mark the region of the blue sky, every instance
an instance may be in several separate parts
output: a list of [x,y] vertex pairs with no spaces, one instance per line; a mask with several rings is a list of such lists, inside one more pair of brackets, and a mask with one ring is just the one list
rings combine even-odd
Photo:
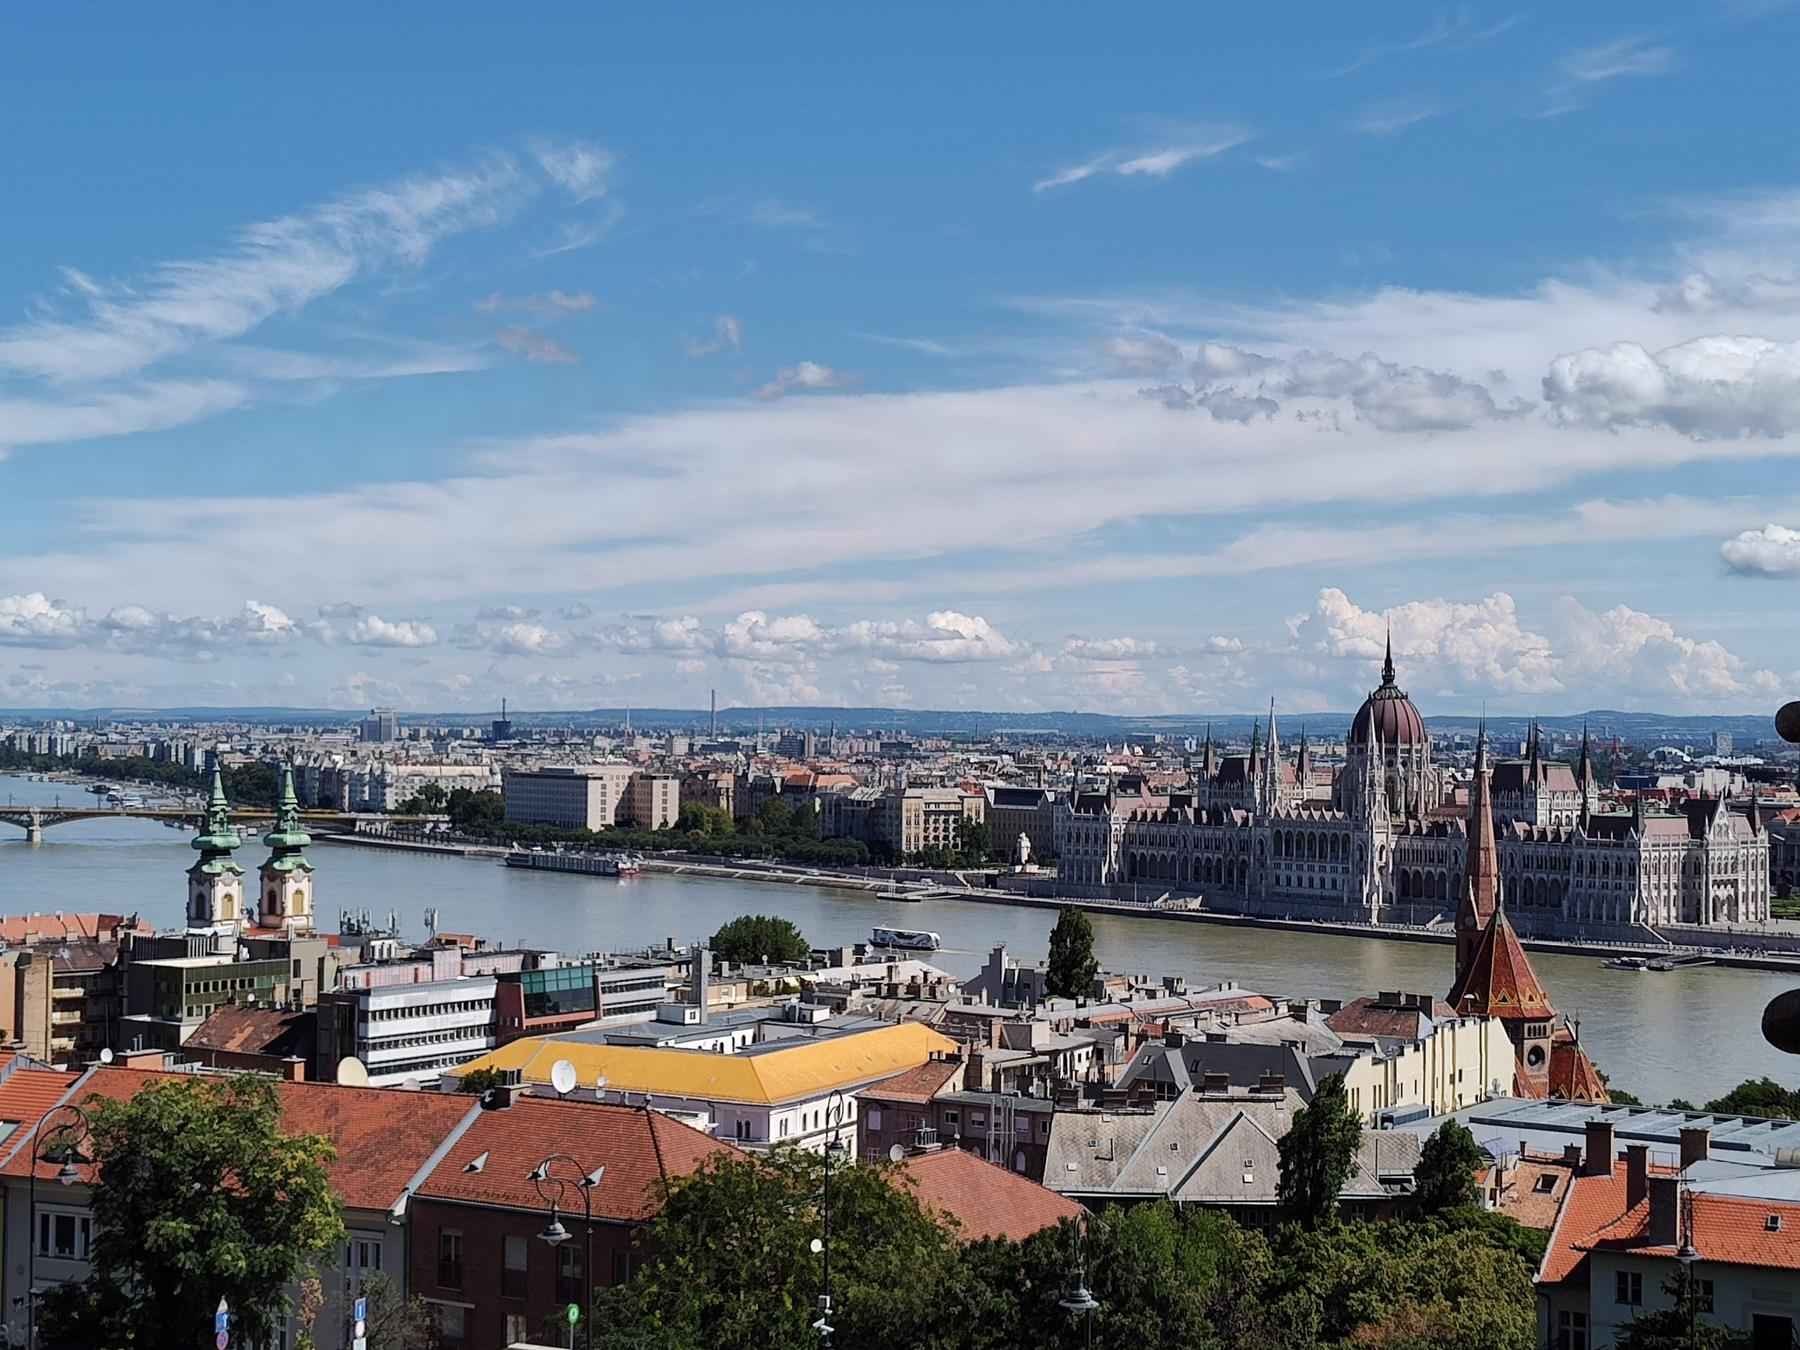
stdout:
[[0,19],[0,118],[11,132],[0,234],[0,706],[127,703],[569,707],[784,702],[1157,711],[1348,708],[1371,681],[1390,622],[1403,677],[1427,711],[1766,710],[1800,684],[1787,615],[1800,580],[1800,496],[1790,473],[1800,424],[1800,164],[1787,115],[1800,6],[1583,5],[1576,18],[1512,7],[1139,7],[1125,23],[1086,6],[948,7],[433,8],[39,7]]

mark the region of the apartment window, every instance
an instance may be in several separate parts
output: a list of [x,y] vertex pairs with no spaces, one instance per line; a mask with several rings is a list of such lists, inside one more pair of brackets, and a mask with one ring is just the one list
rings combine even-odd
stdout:
[[1534,1183],[1534,1191],[1539,1194],[1550,1194],[1554,1189],[1556,1178],[1554,1174],[1546,1173],[1538,1176]]
[[88,1256],[91,1233],[91,1219],[87,1214],[71,1211],[48,1211],[40,1208],[38,1217],[37,1254],[47,1258],[86,1261]]
[[345,1266],[359,1282],[369,1274],[382,1271],[382,1245],[379,1239],[354,1237],[346,1245]]
[[1637,1307],[1642,1305],[1642,1273],[1621,1271],[1615,1275],[1615,1304]]
[[1696,1309],[1701,1313],[1712,1314],[1715,1310],[1714,1300],[1715,1296],[1714,1280],[1710,1279],[1698,1279],[1694,1281]]
[[583,1252],[581,1246],[574,1242],[567,1242],[557,1248],[557,1302],[564,1305],[571,1304],[584,1305],[586,1301],[581,1293]]
[[507,1313],[505,1317],[505,1342],[510,1345],[526,1341],[528,1334],[528,1320],[525,1314]]
[[948,1109],[943,1112],[943,1120],[946,1125],[958,1125],[960,1117],[958,1110],[952,1109]]
[[501,1291],[502,1297],[523,1299],[526,1295],[528,1260],[528,1240],[522,1235],[507,1235],[504,1239],[504,1246]]
[[439,1303],[437,1307],[440,1344],[446,1350],[463,1350],[467,1343],[466,1309],[462,1305]]
[[882,1126],[882,1113],[880,1107],[871,1107],[866,1116],[867,1128],[872,1131],[879,1131]]
[[1556,1350],[1589,1350],[1588,1321],[1586,1312],[1564,1310],[1558,1312]]
[[438,1259],[437,1282],[440,1287],[457,1290],[463,1289],[463,1234],[458,1230],[440,1229],[438,1239]]

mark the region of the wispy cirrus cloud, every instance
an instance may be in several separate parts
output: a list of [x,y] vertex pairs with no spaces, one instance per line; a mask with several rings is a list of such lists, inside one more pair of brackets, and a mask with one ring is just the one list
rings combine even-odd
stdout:
[[686,344],[686,353],[691,358],[700,358],[726,351],[738,351],[742,348],[743,333],[741,321],[731,314],[721,314],[714,318],[711,337],[704,339],[690,339]]
[[585,202],[605,194],[615,159],[611,152],[599,145],[587,142],[562,143],[539,141],[532,144],[531,149],[545,175],[577,203]]
[[1471,10],[1464,8],[1451,13],[1439,15],[1423,30],[1411,38],[1367,46],[1351,61],[1324,73],[1329,78],[1339,78],[1359,72],[1387,58],[1436,48],[1467,49],[1494,39],[1520,24],[1525,16],[1516,14],[1485,24],[1478,22]]
[[525,357],[529,361],[546,364],[576,364],[580,358],[576,353],[542,332],[521,326],[512,326],[499,330],[495,339],[503,349]]
[[810,361],[801,361],[794,365],[781,369],[774,378],[757,389],[754,396],[760,400],[769,401],[780,399],[795,391],[817,391],[843,387],[853,382],[853,377],[822,364]]
[[1589,84],[1627,77],[1645,77],[1665,74],[1674,68],[1675,53],[1671,47],[1655,43],[1643,36],[1630,36],[1610,42],[1569,52],[1561,59],[1561,71],[1571,80]]
[[128,376],[199,345],[239,338],[277,314],[294,312],[383,266],[417,266],[446,237],[499,222],[527,200],[536,186],[511,155],[493,154],[469,167],[346,194],[307,211],[244,227],[226,250],[208,257],[164,262],[129,282],[103,283],[81,272],[68,272],[63,304],[45,315],[0,330],[0,370],[64,384]]
[[584,291],[566,292],[559,289],[553,289],[543,293],[511,296],[499,291],[492,292],[474,303],[474,309],[479,313],[521,312],[544,318],[588,312],[595,308],[597,301],[592,292]]
[[1101,175],[1165,178],[1189,164],[1212,159],[1251,140],[1254,134],[1244,127],[1229,124],[1182,127],[1153,143],[1135,148],[1114,148],[1064,167],[1032,183],[1033,193],[1044,193]]
[[1361,134],[1376,136],[1392,136],[1441,115],[1444,109],[1432,101],[1419,99],[1394,99],[1377,102],[1364,107],[1350,122],[1351,129]]

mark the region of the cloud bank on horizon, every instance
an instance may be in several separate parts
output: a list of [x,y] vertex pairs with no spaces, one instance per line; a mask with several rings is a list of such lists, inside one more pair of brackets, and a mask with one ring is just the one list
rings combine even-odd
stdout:
[[[641,111],[650,76],[608,56],[515,80],[506,56],[523,34],[440,35],[436,57],[492,62],[489,97],[454,104],[431,59],[405,65],[399,27],[370,34],[368,71],[392,54],[411,113],[370,73],[309,68],[305,44],[258,76],[271,91],[333,86],[334,104],[302,123],[278,97],[234,108],[243,125],[293,147],[288,173],[259,169],[234,152],[230,111],[197,108],[192,144],[137,147],[151,170],[190,159],[203,191],[146,175],[104,219],[58,166],[133,140],[127,99],[21,149],[34,212],[0,229],[0,707],[106,703],[579,707],[724,701],[1151,712],[1351,708],[1372,680],[1390,627],[1403,679],[1427,713],[1625,708],[1764,712],[1800,688],[1789,612],[1800,577],[1800,166],[1742,63],[1774,62],[1800,16],[1780,9],[1706,20],[1602,6],[1576,24],[1474,10],[1335,19],[1310,37],[1303,71],[1273,59],[1247,18],[1208,25],[1207,80],[1169,52],[1112,61],[1053,18],[1031,63],[984,17],[946,71],[1012,59],[1012,102],[966,90],[896,111],[906,62],[880,52],[856,89],[784,49],[785,86],[665,70],[656,106],[711,138],[654,134]],[[824,101],[868,131],[859,145],[790,115]],[[701,41],[748,54],[773,38],[731,18]],[[376,147],[354,129],[378,102],[391,133]],[[1073,62],[1087,72],[1081,109],[1056,96]],[[1689,110],[1691,144],[1671,147],[1668,110]],[[1707,131],[1744,142],[1728,157],[1699,151]],[[163,49],[176,70],[226,53]],[[668,20],[629,19],[645,42]],[[593,33],[567,17],[569,51]]]

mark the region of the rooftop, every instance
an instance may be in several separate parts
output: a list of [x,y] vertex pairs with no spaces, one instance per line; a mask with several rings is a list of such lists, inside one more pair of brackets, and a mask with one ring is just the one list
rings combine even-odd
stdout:
[[960,1148],[946,1148],[910,1156],[901,1163],[898,1175],[910,1184],[922,1207],[935,1216],[946,1216],[954,1222],[957,1237],[968,1242],[997,1237],[1017,1241],[1067,1220],[1079,1219],[1085,1212],[1080,1204]]
[[956,1051],[958,1043],[920,1024],[902,1023],[816,1041],[771,1046],[757,1055],[725,1054],[671,1047],[604,1045],[547,1037],[524,1037],[459,1068],[458,1075],[482,1068],[517,1069],[526,1083],[548,1084],[554,1063],[565,1058],[575,1067],[578,1083],[591,1087],[604,1076],[608,1090],[708,1100],[724,1100],[767,1105],[822,1095],[834,1089],[858,1086],[925,1063],[934,1051],[946,1054]]

